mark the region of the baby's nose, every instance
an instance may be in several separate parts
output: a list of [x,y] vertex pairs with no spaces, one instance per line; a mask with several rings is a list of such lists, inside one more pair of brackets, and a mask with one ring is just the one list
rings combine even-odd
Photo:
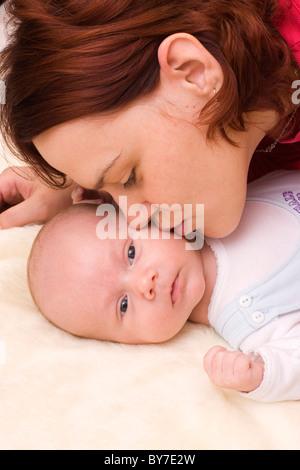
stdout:
[[146,271],[142,274],[140,276],[138,280],[139,284],[139,289],[142,295],[148,300],[154,300],[156,296],[156,281],[158,277],[158,274],[156,270],[151,268]]

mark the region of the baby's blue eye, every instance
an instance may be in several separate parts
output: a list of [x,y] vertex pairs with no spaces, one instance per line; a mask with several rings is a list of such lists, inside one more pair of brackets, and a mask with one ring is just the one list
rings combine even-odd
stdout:
[[122,315],[123,315],[127,312],[128,304],[128,298],[126,297],[122,300],[120,310]]
[[131,263],[134,261],[135,255],[135,249],[134,245],[132,245],[129,247],[128,254],[128,258]]

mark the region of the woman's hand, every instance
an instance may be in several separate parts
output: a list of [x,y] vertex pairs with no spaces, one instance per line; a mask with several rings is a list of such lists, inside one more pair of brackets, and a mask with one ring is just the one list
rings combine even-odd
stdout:
[[96,191],[91,190],[87,190],[82,187],[77,185],[73,190],[71,195],[72,197],[73,204],[86,203],[95,204],[99,204],[99,205],[105,202],[105,200],[104,195],[101,195],[101,193]]
[[22,226],[32,223],[44,223],[50,219],[60,211],[72,205],[72,199],[71,195],[75,186],[73,185],[66,189],[55,189],[48,186],[38,178],[34,171],[29,167],[11,167],[3,171],[0,175],[0,228],[5,229]]
[[239,351],[229,351],[220,346],[215,346],[208,351],[204,359],[204,368],[212,383],[217,386],[223,388],[231,389],[242,392],[249,392],[253,391],[259,387],[263,379],[264,373],[264,362],[252,362],[250,357]]
[[76,185],[73,190],[71,195],[72,197],[73,204],[85,203],[96,204],[98,205],[103,204],[112,204],[117,209],[118,207],[110,194],[104,191],[89,190],[77,185]]

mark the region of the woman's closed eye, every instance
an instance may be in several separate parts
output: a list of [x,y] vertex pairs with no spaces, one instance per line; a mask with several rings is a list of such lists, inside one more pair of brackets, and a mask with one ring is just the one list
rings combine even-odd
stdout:
[[126,189],[130,188],[136,184],[136,173],[135,169],[133,169],[129,178],[127,182],[125,183],[124,184],[124,188]]

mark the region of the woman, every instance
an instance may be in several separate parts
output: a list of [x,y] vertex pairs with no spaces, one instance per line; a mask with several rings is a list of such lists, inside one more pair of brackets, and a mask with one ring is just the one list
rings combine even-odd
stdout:
[[[136,203],[145,204],[150,218],[153,205],[192,204],[193,210],[190,223],[196,228],[196,204],[205,204],[205,234],[212,237],[220,237],[232,232],[239,222],[244,206],[249,169],[251,179],[278,167],[300,168],[299,135],[299,54],[300,9],[299,0],[214,0],[169,0],[68,0],[64,2],[35,0],[12,0],[7,4],[14,24],[14,38],[2,55],[2,72],[7,88],[6,104],[2,110],[2,131],[9,147],[39,175],[53,186],[62,187],[71,181],[87,189],[108,192],[118,203],[120,196],[127,196],[127,208]],[[1,214],[0,224],[3,228],[35,221],[45,221],[70,202],[71,187],[58,192],[38,181],[22,180],[10,171],[1,175],[0,186],[3,200],[8,203],[25,202]],[[293,152],[285,151],[292,143],[282,145],[278,142],[294,142]],[[185,232],[183,220],[176,229]],[[280,146],[280,156],[272,157]],[[252,158],[258,146],[261,151]]]

